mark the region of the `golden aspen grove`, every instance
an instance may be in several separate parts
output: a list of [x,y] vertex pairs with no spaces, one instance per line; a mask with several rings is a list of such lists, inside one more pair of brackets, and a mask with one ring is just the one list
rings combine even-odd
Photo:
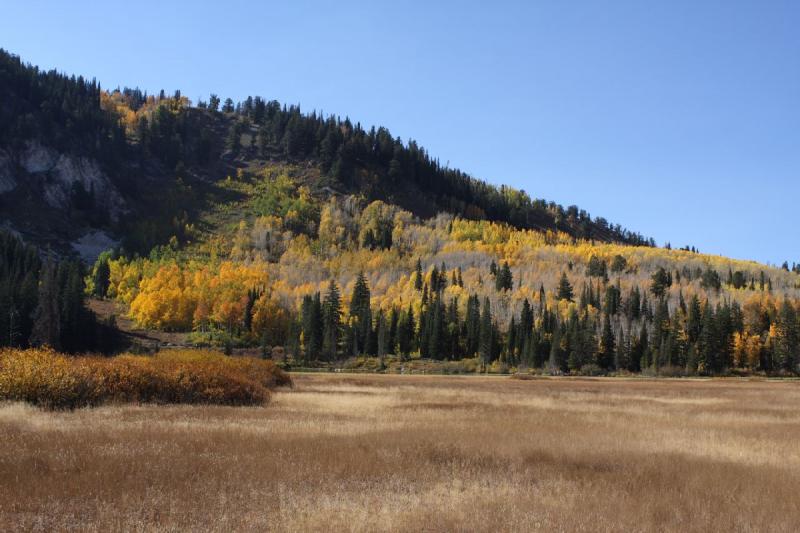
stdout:
[[[426,220],[382,201],[367,202],[353,195],[317,199],[290,177],[295,168],[281,167],[241,173],[224,186],[248,193],[247,204],[239,208],[254,215],[231,224],[229,235],[215,234],[182,247],[157,249],[149,258],[108,258],[108,296],[126,305],[132,318],[143,327],[195,332],[194,339],[247,345],[261,342],[284,345],[295,362],[309,363],[360,356],[426,357],[442,360],[482,357],[487,365],[561,372],[641,371],[686,374],[737,371],[794,371],[797,360],[780,345],[797,325],[800,275],[786,270],[689,251],[598,242],[551,231],[521,230],[504,223],[469,220],[444,213]],[[338,289],[338,342],[334,352],[320,353],[304,300],[325,297],[332,281]],[[473,301],[489,303],[491,347],[481,352],[480,330],[470,339],[471,320]],[[707,342],[714,342],[723,359],[708,363],[701,352]],[[361,275],[368,300],[354,303]],[[719,328],[714,338],[701,338],[706,323]],[[404,340],[399,327],[410,317],[415,322]],[[562,275],[573,291],[569,297],[559,293]],[[435,307],[443,307],[442,325],[435,325]],[[504,267],[511,273],[507,286],[499,286]],[[577,345],[588,354],[569,360]],[[614,339],[603,339],[606,321]],[[366,316],[355,308],[365,303],[368,308]],[[258,206],[269,205],[267,214]]]

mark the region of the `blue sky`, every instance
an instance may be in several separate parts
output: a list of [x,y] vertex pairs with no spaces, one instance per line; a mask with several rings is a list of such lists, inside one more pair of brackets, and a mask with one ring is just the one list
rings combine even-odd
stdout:
[[365,125],[384,125],[404,140],[414,138],[440,160],[496,184],[505,183],[565,205],[576,204],[590,212],[675,246],[695,245],[705,252],[775,263],[800,260],[800,230],[796,222],[800,182],[800,3],[789,1],[640,1],[414,2],[203,2],[46,2],[2,0],[0,46],[37,65],[98,78],[105,87],[136,86],[150,91],[179,89],[192,99],[214,92],[237,101],[251,94],[353,118]]

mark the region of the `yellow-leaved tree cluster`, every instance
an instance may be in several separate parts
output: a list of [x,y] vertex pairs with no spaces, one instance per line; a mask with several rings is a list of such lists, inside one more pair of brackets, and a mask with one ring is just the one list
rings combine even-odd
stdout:
[[[490,311],[490,325],[498,332],[492,342],[509,344],[494,351],[522,352],[506,336],[532,308],[536,324],[581,322],[599,348],[604,328],[617,338],[640,341],[644,335],[684,346],[703,342],[687,323],[715,313],[732,313],[738,327],[720,345],[730,353],[731,364],[741,368],[763,367],[765,349],[794,343],[794,330],[783,332],[780,317],[786,303],[795,310],[800,299],[800,275],[751,261],[742,261],[688,251],[580,240],[564,233],[516,229],[506,224],[441,215],[423,221],[398,207],[378,201],[367,203],[353,196],[334,196],[320,202],[285,176],[261,177],[275,183],[254,186],[263,193],[252,216],[240,221],[227,240],[214,239],[212,254],[202,245],[157,259],[111,259],[108,296],[129,304],[130,316],[143,326],[160,329],[205,331],[215,329],[238,333],[254,341],[269,337],[271,345],[295,341],[300,351],[312,344],[306,331],[315,294],[325,315],[325,297],[334,286],[337,322],[344,332],[335,339],[341,351],[348,354],[350,347],[377,341],[350,339],[346,333],[364,321],[352,307],[354,295],[363,290],[359,278],[366,283],[374,337],[396,335],[404,316],[411,316],[415,336],[425,335],[432,302],[440,302],[455,328],[464,330],[476,304]],[[542,338],[551,343],[555,334],[550,325]],[[684,361],[692,356],[687,348],[676,348]],[[397,339],[392,337],[390,350],[397,349]],[[386,332],[377,331],[386,320]]]

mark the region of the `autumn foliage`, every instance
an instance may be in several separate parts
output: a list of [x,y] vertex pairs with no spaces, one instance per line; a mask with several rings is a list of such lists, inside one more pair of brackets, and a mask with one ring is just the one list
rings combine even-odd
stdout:
[[158,249],[147,258],[119,258],[108,261],[107,296],[128,305],[129,316],[145,328],[195,332],[202,342],[260,344],[264,351],[279,345],[294,362],[329,361],[359,355],[456,359],[482,357],[485,362],[566,372],[626,371],[714,374],[736,371],[795,374],[800,360],[800,280],[798,273],[752,262],[701,254],[691,250],[637,246],[576,239],[564,232],[523,230],[497,222],[469,220],[442,214],[423,221],[394,205],[378,201],[367,204],[355,197],[314,198],[287,175],[267,171],[231,180],[224,185],[253,201],[227,236],[181,249]]
[[0,352],[0,400],[24,401],[51,408],[72,408],[110,403],[167,403],[241,405],[262,405],[270,399],[270,390],[277,386],[290,385],[292,379],[271,361],[243,357],[239,358],[227,357],[211,351],[189,350],[177,350],[159,353],[155,356],[124,355],[112,358],[90,357],[69,357],[47,349],[31,349],[27,350],[5,349]]

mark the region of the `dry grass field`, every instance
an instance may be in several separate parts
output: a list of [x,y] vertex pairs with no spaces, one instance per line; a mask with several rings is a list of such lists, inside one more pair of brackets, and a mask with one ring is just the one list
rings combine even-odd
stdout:
[[637,531],[796,531],[800,522],[800,382],[585,379],[516,380],[505,378],[358,375],[296,375],[294,390],[277,392],[268,407],[113,406],[67,412],[49,412],[21,404],[0,405],[0,530],[50,530],[128,531],[135,530],[520,531],[528,530]]

